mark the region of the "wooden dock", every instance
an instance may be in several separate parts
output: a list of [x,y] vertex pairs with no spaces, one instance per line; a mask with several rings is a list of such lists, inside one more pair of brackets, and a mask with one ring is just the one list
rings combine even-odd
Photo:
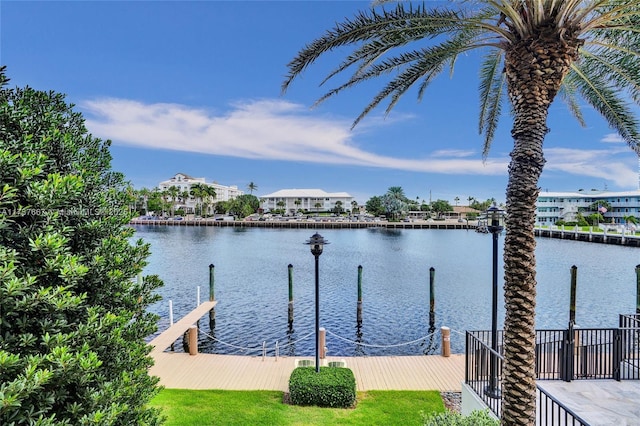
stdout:
[[[310,359],[312,358],[276,357],[246,356],[207,354],[190,355],[186,353],[152,352],[155,363],[149,374],[160,377],[160,385],[170,388],[193,389],[258,390],[273,390],[288,391],[288,381],[298,359]],[[431,390],[460,392],[465,373],[464,354],[456,354],[446,358],[438,355],[406,356],[346,357],[328,357],[327,361],[346,361],[346,367],[352,370],[356,379],[357,390]]]
[[153,346],[154,348],[151,354],[153,356],[157,353],[161,353],[181,336],[188,328],[199,320],[217,304],[217,301],[207,301],[202,303],[187,315],[149,342],[149,345]]
[[[190,355],[186,353],[166,351],[188,328],[199,320],[216,305],[216,301],[208,301],[201,304],[186,316],[151,341],[149,345],[154,347],[150,354],[155,362],[149,373],[160,378],[160,385],[170,388],[193,389],[260,390],[274,390],[287,391],[289,378],[299,359],[316,360],[309,357],[275,357],[205,354]],[[328,357],[324,362],[337,361],[346,361],[346,367],[351,369],[354,373],[358,390],[419,390],[460,391],[465,372],[464,354],[456,354],[449,357],[434,355],[407,356],[339,357]]]

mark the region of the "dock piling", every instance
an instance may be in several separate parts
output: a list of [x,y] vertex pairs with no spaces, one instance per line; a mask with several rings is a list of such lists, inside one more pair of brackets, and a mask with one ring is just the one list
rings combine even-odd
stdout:
[[435,321],[435,271],[434,267],[429,268],[430,276],[430,302],[429,321],[430,327],[433,328]]
[[442,352],[442,357],[450,357],[451,352],[450,345],[450,328],[442,325],[441,330],[442,346],[441,344]]
[[576,307],[576,301],[577,279],[577,266],[573,265],[571,268],[571,276],[570,299],[570,317],[569,321],[570,325],[575,325]]
[[362,320],[362,274],[363,268],[360,264],[358,267],[357,290],[357,324],[361,326]]
[[636,313],[640,315],[640,264],[635,266],[637,282],[636,285]]
[[288,268],[288,288],[289,292],[288,297],[288,322],[289,328],[291,328],[294,320],[294,313],[293,290],[293,265],[289,263]]
[[198,346],[197,339],[198,331],[197,326],[193,325],[189,327],[188,334],[188,338],[189,354],[193,356],[198,354]]
[[[209,301],[215,301],[214,285],[215,281],[214,274],[214,270],[215,266],[212,264],[209,265]],[[214,331],[216,320],[215,307],[209,310],[209,322],[210,330]]]

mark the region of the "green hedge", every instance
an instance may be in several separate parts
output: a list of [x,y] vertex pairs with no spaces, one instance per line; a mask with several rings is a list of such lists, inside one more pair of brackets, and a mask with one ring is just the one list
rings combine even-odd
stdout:
[[298,367],[292,372],[289,382],[290,399],[293,405],[313,405],[323,407],[346,408],[354,405],[356,398],[356,387],[355,378],[352,371],[347,368],[321,367],[319,372],[315,372],[315,367]]

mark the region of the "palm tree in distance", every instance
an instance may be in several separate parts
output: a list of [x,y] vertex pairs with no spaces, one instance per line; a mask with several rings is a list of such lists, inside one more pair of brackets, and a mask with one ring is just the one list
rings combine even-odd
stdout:
[[253,191],[257,190],[258,188],[258,186],[252,181],[247,185],[247,189],[250,191],[250,195],[252,195]]
[[383,88],[354,120],[353,127],[382,102],[388,100],[387,114],[411,87],[417,86],[419,100],[437,75],[464,59],[468,51],[481,50],[479,131],[484,136],[483,157],[487,157],[506,98],[511,103],[513,143],[506,195],[507,216],[504,249],[504,282],[506,311],[504,341],[503,423],[511,425],[535,425],[536,396],[535,377],[535,325],[536,274],[534,229],[539,180],[544,164],[543,141],[549,130],[546,123],[550,106],[558,94],[566,102],[574,116],[584,125],[578,101],[580,96],[605,118],[609,125],[640,155],[640,135],[632,104],[640,105],[640,31],[640,2],[627,0],[478,0],[453,2],[437,8],[424,4],[399,5],[386,9],[376,6],[340,23],[302,49],[288,65],[289,73],[282,86],[284,92],[295,78],[325,53],[350,45],[354,48],[323,82],[349,70],[353,71],[347,81],[328,91],[319,102],[367,80],[383,76],[389,79]]

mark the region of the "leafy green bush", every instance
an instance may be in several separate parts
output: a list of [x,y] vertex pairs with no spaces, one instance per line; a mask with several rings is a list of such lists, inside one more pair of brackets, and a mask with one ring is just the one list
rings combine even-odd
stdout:
[[315,372],[315,367],[298,367],[292,372],[289,382],[290,400],[295,405],[314,405],[322,407],[347,408],[354,405],[356,398],[356,389],[355,378],[352,371],[346,368],[325,367],[321,367],[319,372]]
[[427,415],[423,415],[424,423],[425,426],[499,426],[500,422],[492,417],[487,410],[482,411],[476,410],[466,417],[456,412],[449,411],[438,413],[430,413]]

